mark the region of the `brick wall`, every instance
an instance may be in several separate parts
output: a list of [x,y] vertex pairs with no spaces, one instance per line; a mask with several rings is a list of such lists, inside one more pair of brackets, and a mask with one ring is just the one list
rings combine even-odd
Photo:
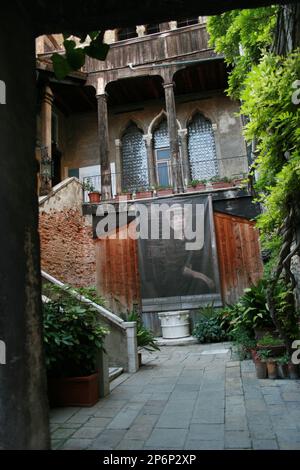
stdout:
[[96,284],[95,247],[92,237],[92,228],[86,224],[85,219],[78,210],[67,209],[60,211],[52,211],[49,213],[40,213],[41,260],[42,269],[63,282],[76,286],[87,286]]
[[82,202],[82,191],[81,186],[75,178],[71,178],[57,186],[53,193],[40,201],[40,217],[39,224],[41,247],[41,264],[43,270],[65,283],[78,287],[96,285],[96,271],[95,244],[92,238],[92,225],[90,217],[86,216],[82,216],[81,206]]

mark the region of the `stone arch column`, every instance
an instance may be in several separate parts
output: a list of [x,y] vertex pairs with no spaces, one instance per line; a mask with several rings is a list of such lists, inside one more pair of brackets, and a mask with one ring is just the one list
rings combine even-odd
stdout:
[[154,157],[153,144],[153,137],[152,133],[147,133],[143,138],[146,146],[147,154],[148,167],[149,177],[149,181],[150,187],[152,187],[156,185],[157,179],[155,163]]
[[178,132],[179,137],[181,145],[181,149],[182,163],[183,169],[184,185],[187,186],[190,180],[190,168],[188,150],[188,140],[187,142],[188,136],[188,132],[187,128],[183,129],[179,129]]
[[180,158],[179,145],[177,125],[176,108],[175,104],[174,87],[173,81],[168,81],[164,83],[166,110],[167,118],[169,135],[170,143],[171,163],[172,167],[173,187],[174,194],[175,193],[184,191],[184,187],[182,167]]
[[46,84],[44,91],[41,106],[41,143],[42,145],[40,157],[40,194],[44,195],[48,194],[51,190],[52,186],[52,173],[51,169],[52,153],[52,109],[54,98],[53,92],[50,87]]
[[122,193],[122,168],[121,157],[122,147],[122,143],[121,139],[115,139],[116,154],[115,152],[116,158],[115,162],[116,166],[116,191],[118,195]]

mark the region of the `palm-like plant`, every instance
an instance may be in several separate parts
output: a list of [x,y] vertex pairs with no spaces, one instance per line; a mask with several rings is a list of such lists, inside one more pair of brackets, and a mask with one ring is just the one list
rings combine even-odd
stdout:
[[140,317],[137,312],[133,311],[126,315],[126,320],[130,322],[131,321],[135,321],[137,324],[137,345],[139,349],[144,349],[151,352],[156,350],[160,350],[160,349],[156,341],[154,334],[142,324]]

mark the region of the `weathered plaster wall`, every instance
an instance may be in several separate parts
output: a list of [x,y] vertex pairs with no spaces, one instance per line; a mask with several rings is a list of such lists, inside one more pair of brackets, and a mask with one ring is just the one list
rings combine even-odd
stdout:
[[[222,95],[218,95],[214,97],[183,103],[176,103],[177,115],[180,126],[184,129],[195,112],[199,111],[209,118],[214,126],[215,137],[220,176],[234,176],[247,172],[247,163],[245,143],[242,134],[241,119],[235,115],[239,109],[238,103]],[[67,120],[67,135],[62,164],[66,175],[67,168],[76,168],[84,166],[99,164],[99,157],[97,135],[97,113],[82,113],[70,116]],[[109,126],[110,158],[112,162],[116,160],[116,140],[120,138],[130,121],[134,121],[142,130],[145,135],[149,133],[151,123],[164,108],[164,103],[158,101],[149,103],[142,110],[125,112],[121,114],[114,114],[114,109],[109,112]]]
[[82,202],[82,187],[74,177],[55,187],[54,191],[44,198],[40,198],[40,214],[39,227],[41,243],[41,262],[43,270],[65,283],[75,286],[88,286],[96,284],[95,246],[92,237],[92,230],[90,218],[87,216],[82,216],[81,206]]
[[78,113],[69,116],[66,120],[65,152],[63,153],[62,162],[62,166],[70,168],[75,168],[97,164],[99,164],[98,136],[97,125],[97,113]]

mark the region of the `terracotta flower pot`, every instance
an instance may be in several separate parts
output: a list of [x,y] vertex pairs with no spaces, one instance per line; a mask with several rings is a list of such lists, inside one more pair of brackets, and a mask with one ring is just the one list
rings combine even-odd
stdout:
[[277,379],[277,365],[275,361],[273,360],[268,360],[267,362],[267,366],[268,378],[273,380],[276,379]]
[[101,196],[99,192],[91,192],[89,193],[88,194],[90,203],[99,203],[101,199]]
[[250,351],[253,362],[256,362],[258,360],[257,351],[256,349],[251,349]]
[[266,379],[267,377],[267,367],[266,363],[262,361],[256,360],[255,362],[256,374],[258,379]]
[[288,365],[286,364],[279,364],[277,365],[278,377],[281,379],[287,379],[289,376]]
[[152,196],[152,191],[141,191],[136,193],[136,199],[138,199],[151,198]]
[[212,185],[214,189],[220,189],[224,188],[225,189],[233,186],[233,184],[228,182],[212,182]]
[[299,377],[299,375],[298,366],[292,363],[289,363],[288,366],[289,378],[293,380],[297,380]]
[[188,192],[202,191],[205,190],[206,186],[204,185],[206,184],[200,183],[195,186],[189,186],[187,189]]
[[171,195],[173,194],[173,189],[171,188],[167,188],[163,189],[159,189],[158,191],[158,195],[160,196],[164,196]]
[[92,406],[96,404],[100,398],[99,391],[99,374],[98,372],[89,376],[81,377],[59,378],[48,378],[48,393],[49,401],[51,406]]

